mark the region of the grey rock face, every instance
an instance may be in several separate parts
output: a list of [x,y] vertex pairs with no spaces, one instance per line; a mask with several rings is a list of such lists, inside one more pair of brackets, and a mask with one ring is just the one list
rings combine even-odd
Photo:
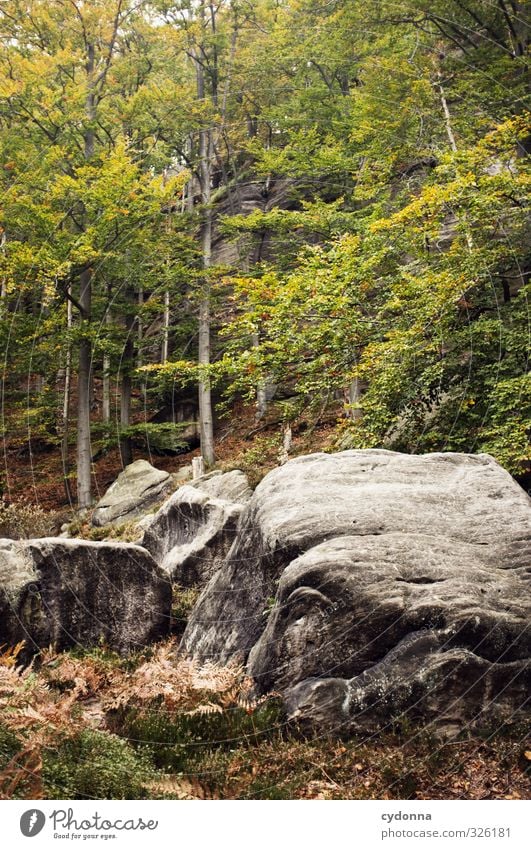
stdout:
[[338,733],[379,726],[405,715],[451,724],[494,718],[497,712],[518,710],[529,696],[530,619],[530,499],[488,455],[437,454],[413,456],[377,450],[317,454],[298,458],[271,472],[259,485],[240,522],[238,536],[225,564],[209,583],[192,614],[184,636],[185,647],[192,655],[224,662],[234,657],[244,660],[260,691],[283,691],[291,718]]
[[120,652],[131,651],[169,633],[171,602],[171,585],[167,577],[143,548],[129,544],[92,542],[59,538],[44,538],[25,541],[0,540],[0,643],[12,644],[25,639],[29,652],[52,644],[57,650],[78,645],[86,647],[96,645],[102,640],[110,647]]
[[171,489],[172,483],[170,473],[155,468],[145,460],[141,459],[136,461],[125,468],[100,500],[93,511],[92,524],[99,527],[109,524],[123,524],[141,515],[150,506]]
[[237,525],[245,502],[249,500],[251,493],[245,475],[240,471],[223,474],[211,474],[179,488],[160,509],[145,530],[142,543],[175,583],[185,586],[204,586],[222,564],[235,539]]

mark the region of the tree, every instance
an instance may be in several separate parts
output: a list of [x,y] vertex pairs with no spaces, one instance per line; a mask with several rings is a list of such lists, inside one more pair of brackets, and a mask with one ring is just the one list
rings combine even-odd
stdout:
[[[80,508],[91,504],[91,443],[90,420],[97,320],[105,298],[104,268],[138,235],[138,228],[160,214],[164,191],[133,162],[139,156],[127,138],[132,132],[128,110],[144,82],[142,6],[127,2],[79,4],[71,0],[50,6],[37,0],[17,1],[2,6],[1,24],[5,38],[1,59],[7,71],[2,102],[4,148],[9,148],[14,164],[6,179],[7,199],[4,212],[10,244],[6,262],[18,279],[23,271],[21,259],[29,277],[47,292],[47,302],[56,297],[72,304],[78,315],[74,334],[78,352],[76,375],[77,399],[77,498]],[[124,377],[123,418],[126,422],[128,378]],[[24,255],[31,243],[37,250],[37,261]],[[28,219],[34,214],[41,220],[40,228]],[[129,80],[132,62],[136,75]]]

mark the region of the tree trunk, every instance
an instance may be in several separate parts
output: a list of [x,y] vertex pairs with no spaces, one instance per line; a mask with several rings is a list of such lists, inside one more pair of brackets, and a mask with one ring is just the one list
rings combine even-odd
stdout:
[[91,445],[90,422],[91,383],[92,347],[89,332],[89,322],[91,311],[91,293],[92,273],[90,268],[82,273],[80,280],[80,292],[79,303],[83,310],[81,318],[82,333],[79,349],[77,431],[77,496],[79,509],[85,509],[90,507],[92,502],[91,493]]
[[[260,421],[265,415],[267,411],[267,400],[266,381],[262,379],[257,383],[256,390],[256,412],[255,417],[256,421]],[[256,348],[259,344],[259,333],[252,333],[252,343]]]
[[282,447],[279,453],[279,464],[285,464],[289,459],[289,452],[291,448],[292,440],[292,431],[290,423],[284,423],[282,431]]
[[128,429],[130,425],[131,397],[132,393],[132,370],[134,363],[134,344],[133,340],[134,320],[131,310],[133,302],[133,293],[128,290],[128,300],[125,319],[126,337],[123,351],[122,362],[120,394],[120,452],[122,465],[126,466],[133,462],[133,457],[131,437],[127,435],[123,436],[123,431]]
[[[199,381],[199,407],[201,454],[207,467],[213,465],[215,461],[213,430],[213,419],[210,382],[207,376]],[[199,321],[199,364],[207,367],[210,363],[210,305],[208,292],[206,292],[200,304]]]
[[348,393],[349,409],[349,418],[354,421],[359,421],[362,419],[363,415],[361,403],[361,399],[363,394],[363,387],[361,382],[358,377],[354,377],[350,384]]
[[170,294],[168,290],[164,294],[163,332],[163,336],[161,356],[161,360],[162,364],[167,363],[169,356],[169,339],[170,317]]
[[[442,82],[442,75],[440,71],[437,71],[437,77],[436,86],[439,92],[442,107],[444,115],[445,129],[452,151],[457,154],[458,149],[452,125],[451,115]],[[465,236],[469,252],[471,253],[473,249],[473,240],[469,229],[465,226]]]
[[[138,305],[137,330],[137,368],[140,368],[144,363],[143,352],[142,350],[144,334],[144,325],[142,319],[142,309],[144,302],[144,295],[143,288],[141,285],[138,292],[138,297],[137,301]],[[141,378],[141,391],[144,409],[147,407],[147,384],[145,378]]]
[[[62,462],[64,486],[66,498],[71,507],[73,505],[73,498],[69,476],[70,471],[69,454],[69,417],[71,386],[72,360],[72,349],[70,337],[68,339],[65,359],[64,380],[63,400],[61,430],[61,458]],[[72,303],[67,299],[67,331],[69,335],[72,325]]]
[[196,480],[204,475],[204,465],[202,457],[196,457],[192,459],[192,474],[193,480]]
[[[111,411],[110,373],[111,367],[110,357],[109,353],[105,352],[103,358],[103,375],[102,398],[102,419],[104,423],[110,423]],[[111,293],[109,288],[107,292],[108,300],[108,304],[105,316],[105,323],[108,329],[112,322],[112,318],[110,306]]]
[[[132,383],[131,376],[129,371],[124,370],[122,374],[121,386],[120,409],[120,422],[121,434],[130,426],[130,419],[131,397]],[[120,452],[122,465],[125,467],[133,462],[133,455],[131,441],[131,437],[127,435],[125,436],[121,435],[120,439]],[[132,354],[132,344],[128,353]]]
[[[6,299],[7,293],[7,278],[5,274],[3,274],[0,283],[0,317],[4,312],[4,303]],[[2,229],[0,237],[0,251],[5,257],[6,249],[6,243],[7,239],[5,229]]]
[[[210,363],[210,333],[211,327],[208,270],[211,264],[212,236],[211,183],[211,137],[210,130],[205,128],[200,131],[199,148],[201,195],[203,210],[203,218],[201,232],[202,255],[203,267],[206,271],[199,311],[199,324],[198,357],[199,365],[208,367]],[[201,453],[207,467],[215,464],[213,424],[213,416],[210,381],[206,374],[200,378],[198,390]],[[200,62],[196,60],[197,92],[198,100],[204,100],[205,92],[204,70]]]
[[[88,268],[80,276],[80,288],[79,303],[81,310],[81,322],[82,332],[79,351],[78,388],[77,458],[77,493],[79,510],[89,508],[92,502],[91,487],[91,450],[90,413],[92,393],[91,388],[92,346],[89,330],[91,315],[92,289],[92,269]],[[96,118],[96,103],[94,87],[95,53],[94,45],[91,41],[87,46],[87,61],[86,65],[87,83],[87,91],[85,103],[86,128],[83,136],[85,161],[90,161],[94,155],[95,141],[94,125]],[[85,220],[83,226],[87,226]]]

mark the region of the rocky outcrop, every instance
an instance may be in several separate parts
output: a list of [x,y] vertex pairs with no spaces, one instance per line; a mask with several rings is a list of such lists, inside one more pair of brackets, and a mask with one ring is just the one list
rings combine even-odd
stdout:
[[281,690],[292,718],[337,733],[374,728],[405,717],[451,725],[496,719],[497,714],[518,712],[528,697],[530,642],[529,614],[531,515],[529,498],[488,455],[435,454],[415,457],[377,449],[300,457],[271,472],[259,485],[240,522],[236,541],[225,563],[209,583],[192,614],[183,638],[187,651],[199,658],[225,662],[236,657],[245,662],[260,691]]
[[137,649],[169,633],[171,602],[171,585],[167,577],[143,548],[129,544],[92,542],[57,538],[45,538],[25,541],[0,540],[0,644],[12,645],[24,639],[29,652],[52,645],[59,650],[73,646],[93,646],[103,642],[115,651],[126,652]]
[[221,566],[235,539],[237,524],[244,507],[252,494],[245,475],[239,471],[224,473],[212,473],[181,487],[171,496],[147,525],[141,544],[147,549],[170,577],[173,582],[185,587],[197,586],[203,587]]
[[159,500],[172,489],[172,481],[169,473],[155,468],[145,460],[141,459],[134,462],[125,468],[97,504],[92,514],[92,524],[99,527],[111,524],[123,524],[143,515],[147,509]]

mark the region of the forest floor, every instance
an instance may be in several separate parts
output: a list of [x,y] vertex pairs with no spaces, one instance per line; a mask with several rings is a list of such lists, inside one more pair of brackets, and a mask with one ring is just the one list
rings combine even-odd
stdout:
[[0,727],[0,798],[298,799],[518,799],[529,798],[531,755],[520,728],[514,724],[473,735],[468,733],[446,740],[415,724],[394,727],[377,734],[357,735],[345,740],[320,737],[306,738],[286,725],[278,698],[253,700],[242,671],[235,667],[201,669],[179,655],[175,639],[126,660],[102,649],[86,652],[42,653],[31,669],[17,668],[13,652],[0,655],[0,701],[5,709]]
[[[75,512],[65,493],[63,467],[58,446],[44,444],[38,439],[29,439],[27,431],[3,440],[0,473],[4,498],[8,503],[33,505],[49,514],[52,527],[70,520]],[[277,464],[282,442],[282,415],[273,405],[264,420],[256,423],[254,406],[238,403],[230,412],[230,419],[220,419],[216,431],[216,467],[224,470],[240,468],[247,473],[253,486],[257,484],[263,475]],[[339,411],[332,410],[317,421],[311,415],[299,417],[293,430],[292,456],[328,448],[332,442]],[[102,452],[96,451],[93,463],[93,488],[95,499],[99,499],[123,469],[118,446]],[[191,463],[192,458],[199,455],[199,448],[174,455],[156,454],[136,445],[133,449],[134,459],[146,459],[158,468],[174,473]],[[70,488],[75,495],[76,482],[74,475],[70,475]],[[71,459],[75,458],[75,445],[71,445]]]

